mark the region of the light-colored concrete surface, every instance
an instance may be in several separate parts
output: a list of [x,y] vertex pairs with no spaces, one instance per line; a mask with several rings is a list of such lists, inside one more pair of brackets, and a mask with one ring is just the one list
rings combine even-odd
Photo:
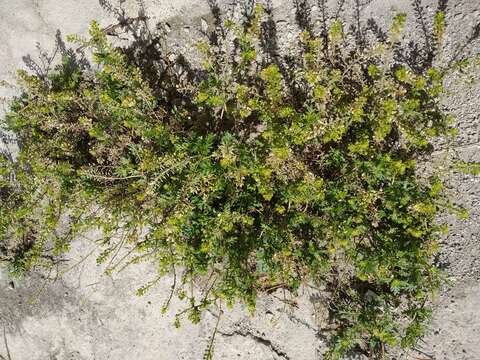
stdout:
[[[34,274],[24,279],[12,281],[0,268],[0,324],[5,330],[5,342],[0,335],[0,355],[7,356],[6,343],[13,360],[73,360],[136,359],[140,360],[201,359],[216,321],[212,314],[206,313],[201,323],[195,326],[185,322],[177,331],[172,324],[174,311],[182,305],[174,301],[171,311],[164,315],[159,312],[169,293],[171,279],[165,278],[151,291],[142,297],[134,296],[135,290],[153,277],[153,269],[147,265],[133,267],[112,276],[106,276],[96,264],[94,243],[86,238],[75,242],[61,270],[70,269],[55,281],[47,281],[44,274]],[[460,202],[471,208],[472,216],[466,223],[452,219],[452,232],[444,241],[439,261],[452,279],[452,286],[437,297],[432,332],[421,345],[420,352],[399,355],[398,359],[480,360],[480,282],[480,179],[469,176],[458,176],[451,179],[451,188]],[[260,299],[256,313],[253,317],[239,307],[226,313],[222,319],[216,341],[215,359],[246,359],[253,360],[274,359],[307,360],[320,359],[324,344],[322,336],[316,329],[320,319],[315,318],[315,307],[319,302],[315,293],[306,290],[294,307],[287,306],[280,293]],[[12,80],[14,70],[23,67],[22,57],[28,53],[35,57],[37,44],[47,50],[52,50],[57,29],[63,34],[84,34],[91,20],[96,19],[104,26],[114,23],[114,17],[104,10],[96,0],[0,0],[0,79]],[[169,41],[182,51],[188,50],[199,35],[203,19],[209,19],[207,0],[147,0],[144,9],[154,27],[157,22],[170,26]],[[480,86],[467,87],[453,82],[448,84],[452,94],[444,100],[445,106],[457,116],[460,132],[457,149],[465,159],[480,161]],[[449,0],[448,25],[444,53],[446,58],[459,54],[480,53],[479,39],[462,48],[473,28],[480,20],[480,2],[476,0]],[[394,11],[407,11],[409,15],[409,34],[419,34],[414,30],[412,0],[373,0],[364,5],[362,19],[375,18],[380,26],[385,28]],[[282,44],[288,44],[298,30],[295,24],[294,0],[274,0],[276,11],[274,15]],[[138,0],[124,0],[122,5],[129,14],[135,15],[138,10]],[[427,12],[432,12],[437,1],[425,0],[423,4]],[[14,94],[16,89],[0,90],[0,96]],[[220,3],[225,6],[232,2],[225,0]]]

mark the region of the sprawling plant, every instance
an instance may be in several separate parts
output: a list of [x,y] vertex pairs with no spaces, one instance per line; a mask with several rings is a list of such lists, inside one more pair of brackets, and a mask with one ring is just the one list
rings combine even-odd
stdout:
[[[141,294],[167,274],[173,274],[172,296],[178,296],[189,304],[182,315],[199,322],[202,309],[221,303],[229,305],[241,301],[253,310],[258,295],[281,287],[293,293],[301,286],[323,286],[331,320],[332,341],[327,356],[337,358],[353,349],[375,357],[383,354],[386,346],[411,346],[423,333],[430,310],[425,305],[442,280],[433,260],[443,226],[435,220],[440,210],[457,210],[446,197],[441,177],[434,170],[425,175],[416,170],[418,161],[427,162],[431,157],[433,140],[455,135],[452,119],[440,106],[443,80],[449,69],[432,66],[419,70],[394,61],[406,15],[397,15],[386,38],[352,46],[355,35],[344,31],[340,20],[318,35],[307,29],[300,34],[298,57],[286,61],[263,50],[264,14],[260,5],[243,23],[226,22],[216,40],[199,44],[204,68],[186,81],[172,71],[173,65],[164,59],[158,76],[152,76],[153,66],[143,66],[129,53],[110,44],[103,30],[92,22],[89,39],[72,38],[83,48],[92,50],[95,68],[76,66],[69,58],[46,76],[18,73],[23,93],[12,102],[4,127],[15,134],[21,151],[15,161],[2,157],[0,172],[0,254],[15,273],[50,264],[68,249],[73,238],[90,229],[102,229],[100,262],[110,259],[109,271],[141,260],[155,263],[159,277],[138,290]],[[440,42],[444,27],[443,13],[436,14],[433,40]],[[192,284],[202,284],[201,291],[191,292]]]

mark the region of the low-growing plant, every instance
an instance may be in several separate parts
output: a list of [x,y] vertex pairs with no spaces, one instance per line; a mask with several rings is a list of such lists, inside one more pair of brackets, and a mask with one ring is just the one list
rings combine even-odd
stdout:
[[[128,52],[113,46],[97,23],[91,23],[90,38],[71,37],[72,42],[93,53],[94,68],[76,66],[69,57],[44,77],[19,71],[22,94],[13,101],[5,120],[5,129],[16,136],[20,150],[14,162],[3,156],[0,171],[0,254],[14,273],[22,273],[38,266],[49,266],[69,249],[72,240],[88,229],[102,229],[100,263],[109,260],[108,272],[136,262],[154,262],[159,276],[138,290],[141,295],[168,273],[173,275],[172,293],[164,305],[166,309],[173,295],[185,300],[188,307],[177,316],[177,326],[184,315],[194,322],[200,321],[202,310],[219,303],[231,305],[240,300],[253,311],[258,295],[281,287],[294,294],[302,286],[323,286],[331,323],[331,345],[325,357],[338,358],[350,351],[359,351],[372,357],[382,357],[387,346],[411,346],[423,335],[430,310],[426,304],[441,282],[441,273],[433,262],[445,226],[436,220],[441,211],[465,212],[453,205],[444,189],[442,172],[431,170],[427,175],[418,171],[417,164],[430,162],[434,140],[455,137],[453,118],[442,109],[443,79],[449,72],[464,68],[468,62],[459,62],[447,67],[433,66],[420,70],[395,61],[406,18],[404,14],[396,15],[385,39],[368,41],[357,47],[354,35],[337,19],[319,34],[307,29],[300,33],[298,57],[289,63],[268,54],[262,46],[265,12],[259,4],[242,22],[226,21],[216,40],[197,44],[203,59],[202,69],[186,80],[172,71],[173,66],[158,66],[160,76],[152,76],[153,66],[141,67]],[[435,16],[432,39],[439,45],[444,31],[444,15],[440,12]],[[192,284],[203,284],[200,292],[192,291]]]

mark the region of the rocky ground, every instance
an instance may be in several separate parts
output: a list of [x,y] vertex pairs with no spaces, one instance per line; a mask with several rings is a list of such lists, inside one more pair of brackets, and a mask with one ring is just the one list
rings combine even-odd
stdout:
[[[208,344],[216,321],[214,312],[206,314],[200,325],[194,326],[186,322],[178,331],[172,325],[175,302],[171,313],[162,316],[160,309],[170,290],[170,279],[166,278],[154,289],[142,297],[134,296],[135,290],[150,278],[152,270],[145,266],[134,267],[107,277],[96,264],[93,234],[75,242],[66,263],[62,264],[60,279],[49,279],[53,274],[36,274],[20,280],[9,278],[4,270],[0,272],[0,359],[25,360],[68,360],[140,359],[144,360],[201,359]],[[451,277],[451,285],[437,296],[431,334],[425,338],[418,350],[399,355],[398,359],[480,360],[480,211],[480,177],[458,175],[450,181],[451,189],[458,201],[471,209],[471,217],[463,223],[451,218],[452,234],[445,238],[439,261]],[[313,291],[306,289],[294,304],[280,292],[261,299],[255,316],[251,317],[239,307],[229,312],[222,319],[216,339],[216,359],[320,360],[325,338],[316,330],[322,323],[321,297]],[[84,34],[91,19],[98,19],[103,27],[114,23],[113,17],[95,0],[0,0],[0,79],[11,80],[13,71],[24,66],[22,57],[30,53],[33,58],[38,53],[37,42],[44,49],[51,51],[55,48],[55,35],[58,29],[63,34]],[[149,21],[154,27],[157,23],[166,31],[168,43],[177,44],[172,50],[191,51],[191,45],[212,22],[207,0],[147,0],[144,12],[151,17]],[[456,148],[464,160],[480,161],[480,84],[468,86],[451,80],[448,85],[451,92],[443,104],[457,116],[460,133]],[[480,2],[476,0],[449,0],[448,5],[448,31],[442,61],[467,54],[474,54],[480,51],[480,14]],[[374,18],[384,29],[394,9],[409,13],[411,33],[422,34],[413,23],[416,1],[400,0],[373,0],[362,6],[362,19]],[[286,44],[298,30],[295,24],[295,4],[303,1],[276,0],[272,2],[276,9],[274,19],[278,29],[280,42]],[[129,15],[137,16],[139,1],[123,0],[123,5]],[[437,2],[423,0],[423,7],[428,14],[433,12]],[[0,96],[12,96],[16,89],[0,89]],[[224,7],[233,1],[219,1]]]

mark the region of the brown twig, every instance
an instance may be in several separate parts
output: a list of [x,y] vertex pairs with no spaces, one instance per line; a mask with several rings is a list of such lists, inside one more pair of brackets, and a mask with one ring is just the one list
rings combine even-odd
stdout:
[[[12,360],[12,358],[9,349],[6,334],[6,329],[5,324],[3,330],[3,335],[4,343],[7,353],[7,359],[5,360]],[[4,357],[0,355],[3,359],[5,359]]]

